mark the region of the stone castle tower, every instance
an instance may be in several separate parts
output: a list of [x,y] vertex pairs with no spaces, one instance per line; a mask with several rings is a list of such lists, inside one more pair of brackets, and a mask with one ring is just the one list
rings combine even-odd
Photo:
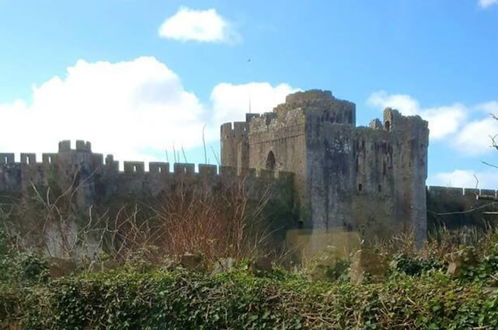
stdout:
[[419,243],[426,237],[426,193],[425,182],[427,175],[428,123],[417,116],[405,117],[395,110],[385,108],[383,121],[376,119],[371,122],[369,127],[356,127],[355,104],[335,98],[330,91],[312,90],[305,92],[299,92],[287,96],[285,103],[277,106],[272,112],[261,114],[247,114],[245,122],[226,123],[221,126],[221,165],[235,167],[240,175],[248,168],[276,170],[293,172],[295,176],[294,184],[300,217],[298,227],[326,231],[338,229],[363,232],[371,236],[384,236],[407,230],[414,230]]

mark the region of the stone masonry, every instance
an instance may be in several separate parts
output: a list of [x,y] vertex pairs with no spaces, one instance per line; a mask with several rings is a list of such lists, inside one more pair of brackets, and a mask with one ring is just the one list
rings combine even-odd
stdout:
[[330,91],[313,90],[305,92],[300,92],[287,96],[286,103],[279,105],[271,112],[260,115],[247,113],[245,122],[227,123],[221,126],[221,165],[235,167],[241,175],[246,168],[261,168],[288,171],[295,174],[294,186],[300,211],[300,227],[324,231],[357,231],[380,237],[407,230],[414,230],[418,241],[422,242],[426,236],[426,195],[425,182],[427,174],[428,123],[417,116],[409,117],[402,116],[398,111],[389,108],[384,111],[383,121],[376,119],[371,122],[370,127],[356,127],[355,104],[335,98]]

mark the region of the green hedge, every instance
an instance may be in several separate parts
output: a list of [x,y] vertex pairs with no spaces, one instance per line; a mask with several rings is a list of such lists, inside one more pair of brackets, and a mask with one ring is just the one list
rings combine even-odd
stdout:
[[498,328],[498,294],[477,284],[472,283],[462,286],[460,281],[451,280],[438,272],[417,277],[399,275],[381,284],[369,284],[357,285],[317,282],[311,283],[302,278],[285,274],[263,278],[254,276],[242,271],[213,276],[178,271],[170,272],[132,273],[120,272],[95,274],[52,280],[47,283],[21,287],[0,287],[0,327],[17,326],[27,329],[252,329],[272,328],[285,329],[316,328],[361,329],[410,328],[431,329]]

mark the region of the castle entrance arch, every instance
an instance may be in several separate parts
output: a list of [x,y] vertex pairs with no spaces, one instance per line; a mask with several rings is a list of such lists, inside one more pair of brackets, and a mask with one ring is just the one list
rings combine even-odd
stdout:
[[266,162],[266,169],[269,170],[275,170],[276,162],[275,157],[273,151],[270,151],[268,154]]

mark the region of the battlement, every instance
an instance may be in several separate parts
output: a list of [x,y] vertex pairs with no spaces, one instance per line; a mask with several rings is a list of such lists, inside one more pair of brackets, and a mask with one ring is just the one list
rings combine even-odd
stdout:
[[246,122],[229,122],[221,125],[220,135],[222,139],[233,138],[240,138],[246,136],[247,136],[248,130],[248,123]]
[[305,123],[305,116],[309,116],[308,120],[328,121],[334,123],[345,123],[354,126],[356,118],[355,109],[355,104],[351,102],[335,98],[330,91],[314,90],[303,92],[299,92],[286,96],[286,103],[278,105],[271,111],[260,114],[246,113],[245,122],[223,123],[220,130],[222,140],[226,141],[230,139],[245,137],[249,134],[261,132],[273,129],[277,126],[285,127],[289,127]]
[[387,131],[391,131],[395,130],[402,131],[408,130],[416,125],[424,129],[428,129],[428,122],[424,120],[418,115],[412,116],[404,116],[398,111],[391,108],[385,108],[383,115],[384,119],[383,126]]
[[430,195],[439,197],[454,198],[469,197],[475,199],[477,195],[481,195],[497,197],[498,195],[498,190],[486,189],[466,188],[454,187],[432,186],[427,186],[427,191]]
[[75,149],[71,149],[71,141],[69,140],[65,140],[60,142],[59,143],[59,152],[68,152],[72,151],[87,152],[91,152],[91,143],[86,141],[80,140],[76,140]]
[[[198,164],[196,169],[196,164],[190,163],[173,163],[172,167],[173,171],[170,171],[170,163],[166,162],[149,162],[149,163],[138,161],[123,161],[123,170],[120,170],[119,161],[114,160],[114,156],[110,154],[106,156],[104,161],[101,154],[91,154],[101,161],[92,165],[102,166],[105,170],[110,171],[128,174],[155,174],[185,176],[214,177],[219,175],[234,176],[241,176],[255,178],[274,179],[283,178],[288,179],[292,177],[292,173],[284,171],[271,171],[262,169],[246,168],[239,172],[236,167],[226,166],[220,166],[209,164]],[[36,154],[32,153],[20,153],[21,162],[15,162],[15,153],[0,153],[0,167],[11,166],[22,166],[31,165],[36,167],[40,165],[48,164],[57,165],[61,167],[70,166],[59,156],[61,151],[58,153],[42,153],[42,163],[36,163]],[[67,148],[61,152],[67,152]]]
[[15,162],[15,153],[0,153],[0,166],[5,165],[21,165],[21,164],[25,165],[46,164],[50,164],[55,163],[58,156],[58,154],[54,153],[42,153],[42,163],[37,163],[37,157],[35,153],[20,153],[20,162]]
[[479,227],[494,224],[497,217],[493,215],[497,210],[498,203],[492,201],[498,197],[498,191],[490,189],[458,188],[435,186],[428,186],[426,189],[428,224],[428,228],[436,228],[442,226],[451,230],[468,226],[475,226]]
[[283,117],[286,114],[294,110],[298,109],[304,112],[310,121],[326,122],[351,125],[355,127],[356,119],[356,107],[354,103],[348,101],[335,98],[330,91],[313,90],[302,92],[297,92],[286,97],[286,103],[278,105],[273,111]]
[[285,103],[297,105],[316,103],[331,101],[335,101],[344,102],[352,104],[351,102],[340,100],[334,97],[331,91],[316,89],[312,89],[307,91],[302,91],[287,95],[285,99]]
[[[189,163],[174,163],[170,173],[170,164],[166,162],[152,162],[148,163],[136,161],[123,161],[123,170],[120,170],[120,163],[114,159],[113,155],[108,155],[104,158],[102,154],[91,153],[89,143],[81,141],[76,143],[76,149],[70,149],[70,141],[60,141],[58,153],[42,153],[42,163],[36,163],[36,154],[30,153],[20,153],[20,162],[15,162],[15,153],[0,153],[0,193],[22,193],[23,189],[36,185],[46,185],[50,182],[59,182],[60,187],[69,185],[79,170],[78,176],[86,182],[99,182],[105,191],[114,190],[119,194],[123,191],[138,194],[146,192],[159,192],[186,180],[189,184],[208,183],[215,185],[220,182],[230,182],[242,179],[253,183],[289,183],[294,177],[292,173],[276,171],[248,169],[239,172],[238,168],[227,166],[219,166],[208,164],[199,164],[196,172],[196,165]],[[85,157],[79,157],[79,152],[84,152]]]
[[331,91],[324,90],[314,89],[315,90],[301,91],[291,94],[286,97],[286,103],[291,104],[301,104],[309,102],[314,102],[326,100],[334,100],[335,98]]
[[0,164],[10,164],[14,163],[14,157],[15,157],[14,153],[0,153]]

